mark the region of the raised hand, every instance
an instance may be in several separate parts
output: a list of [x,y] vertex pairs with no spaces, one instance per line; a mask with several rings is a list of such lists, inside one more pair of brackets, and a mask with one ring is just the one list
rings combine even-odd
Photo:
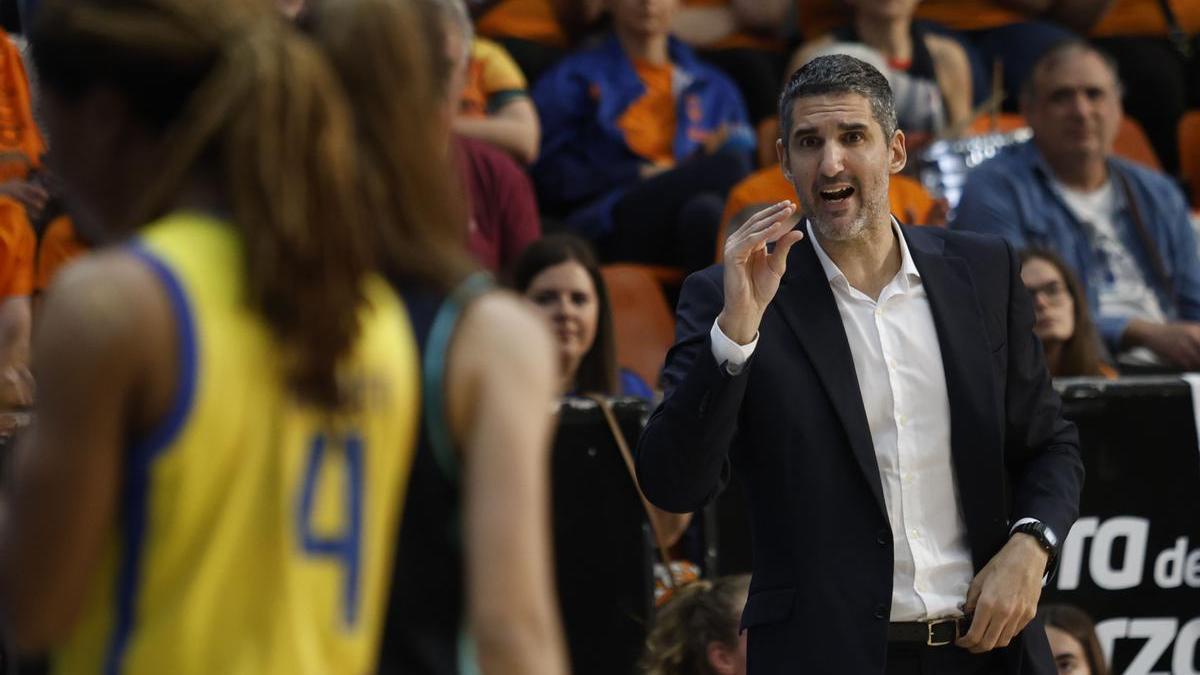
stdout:
[[[756,213],[727,239],[724,254],[724,307],[718,318],[718,325],[723,333],[738,344],[748,344],[753,340],[766,308],[774,297],[786,268],[786,259],[791,247],[803,238],[803,231],[791,229],[790,218],[796,209],[792,202],[785,200]],[[775,242],[774,249],[768,253],[767,246]]]

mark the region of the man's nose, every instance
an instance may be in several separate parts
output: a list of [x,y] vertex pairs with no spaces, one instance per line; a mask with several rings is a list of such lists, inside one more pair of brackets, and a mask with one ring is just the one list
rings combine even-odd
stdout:
[[833,142],[825,144],[822,150],[820,169],[821,176],[832,177],[839,175],[844,170],[844,151],[840,144]]

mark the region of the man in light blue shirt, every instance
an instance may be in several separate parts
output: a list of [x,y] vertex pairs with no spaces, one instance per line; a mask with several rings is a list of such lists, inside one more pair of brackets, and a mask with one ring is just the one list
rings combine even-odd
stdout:
[[971,172],[951,228],[998,234],[1020,247],[1052,248],[1073,266],[1086,288],[1091,310],[1106,344],[1124,363],[1168,365],[1186,369],[1200,368],[1200,284],[1200,259],[1185,200],[1176,185],[1164,174],[1111,155],[1122,115],[1119,84],[1113,63],[1084,42],[1068,42],[1049,51],[1039,60],[1023,93],[1022,110],[1034,132],[1033,140],[1009,149]]

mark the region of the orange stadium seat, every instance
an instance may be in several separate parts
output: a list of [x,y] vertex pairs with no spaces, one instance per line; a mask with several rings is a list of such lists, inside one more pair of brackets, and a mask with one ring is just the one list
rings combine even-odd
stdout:
[[1186,113],[1179,122],[1178,133],[1179,152],[1181,173],[1187,184],[1190,195],[1190,202],[1193,209],[1200,209],[1200,110],[1193,110]]
[[1118,131],[1114,148],[1114,153],[1129,160],[1144,164],[1158,171],[1162,171],[1162,167],[1142,127],[1132,118],[1125,116]]
[[966,135],[981,135],[995,133],[1008,133],[1026,127],[1027,123],[1022,115],[1014,113],[999,113],[995,115],[984,113],[977,116],[967,129]]
[[667,352],[674,340],[674,320],[658,280],[649,267],[635,264],[615,264],[602,267],[601,272],[608,290],[613,317],[618,365],[632,371],[652,386],[656,385]]

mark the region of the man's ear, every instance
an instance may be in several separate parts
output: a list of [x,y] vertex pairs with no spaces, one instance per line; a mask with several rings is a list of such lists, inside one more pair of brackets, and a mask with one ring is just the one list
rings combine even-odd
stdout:
[[786,147],[781,139],[777,139],[775,147],[777,156],[784,175],[790,183],[792,176],[788,166]]
[[902,131],[898,129],[894,132],[889,149],[890,156],[889,161],[889,170],[891,174],[897,174],[905,168],[907,161],[907,151],[905,141],[905,137]]

